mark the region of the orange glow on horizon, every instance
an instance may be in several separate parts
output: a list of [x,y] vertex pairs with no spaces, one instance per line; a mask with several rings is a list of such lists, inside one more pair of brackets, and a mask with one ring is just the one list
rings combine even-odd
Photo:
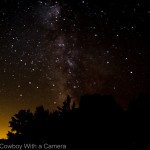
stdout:
[[10,129],[10,128],[6,126],[7,127],[4,127],[0,126],[0,139],[7,139],[7,134]]

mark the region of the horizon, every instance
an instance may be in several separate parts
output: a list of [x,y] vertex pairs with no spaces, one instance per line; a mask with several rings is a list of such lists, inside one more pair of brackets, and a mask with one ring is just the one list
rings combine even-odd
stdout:
[[[62,105],[56,105],[54,110],[54,107],[51,111],[48,107],[48,106],[41,105],[37,106],[34,106],[36,107],[32,109],[25,107],[27,108],[21,108],[17,110],[19,111],[15,110],[17,111],[13,113],[15,114],[10,113],[13,115],[8,116],[10,122],[11,118],[12,117],[16,114],[21,110],[30,110],[31,113],[34,113],[37,107],[38,108],[39,106],[43,106],[45,110],[47,110],[51,113],[52,113],[57,110],[58,110],[58,106],[60,107],[63,105],[61,104]],[[124,107],[118,103],[114,96],[109,94],[102,94],[98,93],[94,93],[92,94],[85,94],[80,96],[78,102],[78,103],[77,103],[76,104],[76,108],[80,107],[78,105],[78,104],[80,101],[81,97],[84,96],[91,96],[95,95],[104,96],[112,96],[114,99],[116,103],[123,111],[123,112],[127,112],[125,111],[128,110],[129,103],[126,107]],[[10,126],[9,122],[6,123],[2,125],[1,123],[0,128],[2,132],[0,132],[0,140],[3,139],[8,139],[7,135],[8,131],[11,131],[11,127],[10,129],[9,124]],[[131,101],[134,101],[140,97],[146,94],[142,94],[142,93],[138,95]],[[72,97],[71,96],[71,101],[74,102],[76,102]],[[67,99],[67,95],[65,100],[64,98],[64,101],[63,102]],[[6,120],[8,120],[7,118]]]

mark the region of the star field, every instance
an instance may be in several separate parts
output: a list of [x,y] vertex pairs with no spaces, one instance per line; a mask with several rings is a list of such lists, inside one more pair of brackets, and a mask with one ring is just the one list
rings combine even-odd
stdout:
[[64,0],[59,1],[53,0],[1,0],[0,5],[0,109],[1,113],[0,118],[5,118],[0,122],[7,122],[0,126],[0,130],[6,126],[11,115],[23,108],[35,109],[36,106],[43,105],[52,110],[56,108],[57,105],[61,105],[68,94],[72,96],[77,101],[80,95],[96,93],[108,94],[112,94],[123,107],[126,106],[129,101],[142,92],[149,92],[149,77],[150,73],[149,66],[150,62],[149,57],[149,43],[147,21],[150,16],[150,9],[145,1],[138,0],[133,2],[119,1],[115,0],[111,2],[107,1],[85,0],[70,1]]

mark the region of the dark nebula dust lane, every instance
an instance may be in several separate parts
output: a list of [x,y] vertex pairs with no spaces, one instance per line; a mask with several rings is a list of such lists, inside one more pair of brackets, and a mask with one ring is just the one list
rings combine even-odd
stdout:
[[6,134],[6,128],[11,115],[23,108],[29,108],[33,110],[36,106],[43,105],[47,107],[51,110],[55,109],[57,105],[61,105],[67,95],[70,95],[77,101],[80,95],[96,93],[108,94],[112,94],[122,106],[126,106],[129,101],[139,94],[145,92],[150,92],[149,87],[150,82],[149,75],[150,77],[149,43],[147,21],[150,16],[150,10],[146,2],[139,0],[132,2],[128,2],[124,0],[120,1],[115,0],[111,2],[107,1],[89,0],[63,0],[59,1],[53,0],[1,0],[0,5],[0,112],[0,122],[4,122],[0,126],[3,130],[3,133]]

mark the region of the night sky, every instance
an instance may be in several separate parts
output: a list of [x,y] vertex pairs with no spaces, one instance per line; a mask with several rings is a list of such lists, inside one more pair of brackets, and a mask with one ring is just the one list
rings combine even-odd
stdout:
[[63,0],[59,1],[53,0],[0,0],[0,138],[5,137],[8,130],[8,122],[12,116],[21,109],[29,109],[34,110],[38,106],[43,105],[48,109],[53,110],[64,101],[67,95],[72,96],[74,100],[78,100],[80,95],[96,93],[107,94],[112,94],[120,105],[124,107],[128,104],[128,102],[137,96],[141,93],[150,93],[150,54],[148,20],[150,16],[150,7],[146,1],[140,0],[135,1],[115,0],[111,1],[105,0]]

